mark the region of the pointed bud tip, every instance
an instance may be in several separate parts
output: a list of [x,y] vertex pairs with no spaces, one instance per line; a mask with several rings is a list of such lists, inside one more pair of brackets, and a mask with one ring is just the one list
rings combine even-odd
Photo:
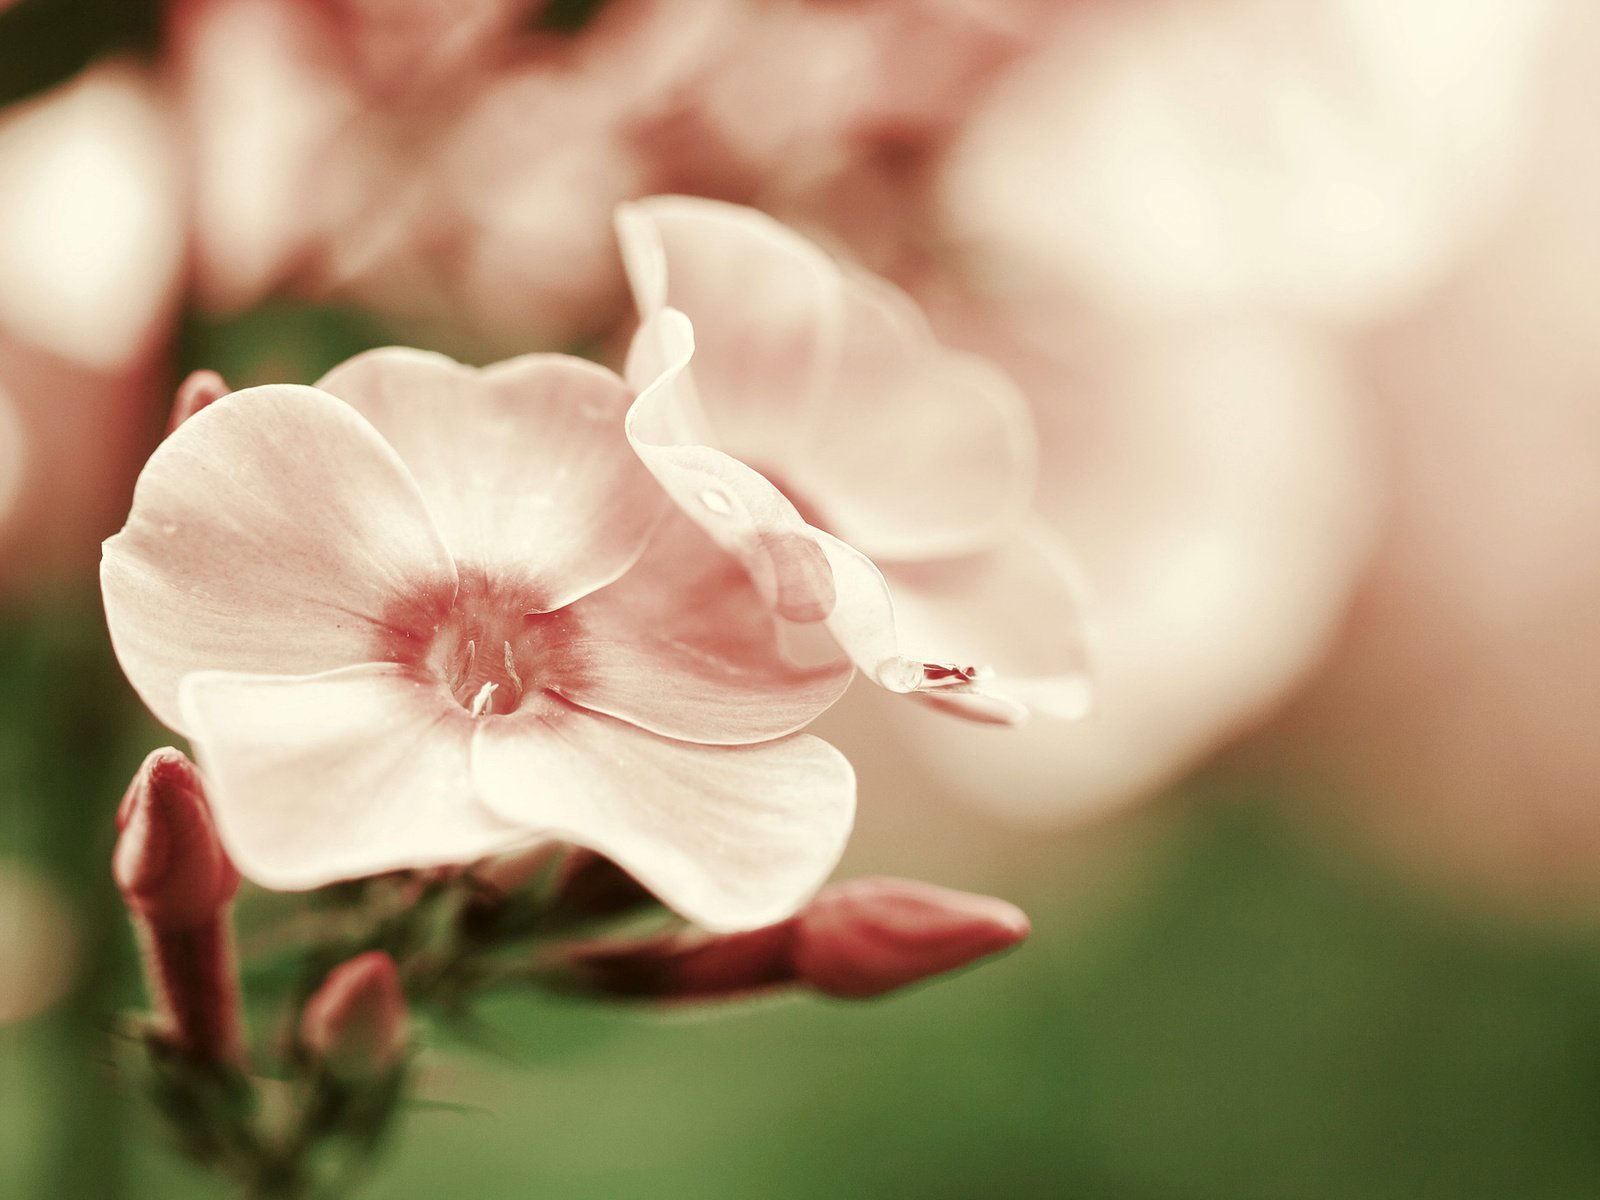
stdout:
[[113,857],[113,875],[130,908],[154,925],[164,929],[193,928],[210,920],[234,897],[241,879],[218,839],[197,767],[182,753],[169,746],[150,753],[134,776],[116,814],[120,831]]
[[1019,944],[1030,933],[1030,921],[1021,910],[997,898],[960,892],[910,880],[879,878],[858,880],[825,889],[799,916],[794,968],[802,981],[819,992],[842,998],[869,998],[950,971]]
[[194,415],[227,394],[232,390],[220,374],[214,371],[202,369],[191,372],[178,387],[166,430],[169,434]]
[[300,1034],[303,1045],[335,1073],[349,1078],[384,1074],[399,1062],[409,1039],[409,1015],[398,969],[392,957],[381,951],[369,951],[335,967],[306,1004],[301,1017]]

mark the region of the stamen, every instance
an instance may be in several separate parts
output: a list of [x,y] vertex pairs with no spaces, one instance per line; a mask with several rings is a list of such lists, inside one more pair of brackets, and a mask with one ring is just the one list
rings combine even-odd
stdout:
[[492,701],[493,693],[497,690],[499,685],[493,682],[489,682],[484,684],[472,701],[469,709],[470,715],[474,718],[480,717],[484,712],[488,710]]
[[452,610],[435,627],[432,642],[424,653],[423,664],[473,718],[505,715],[518,711],[530,690],[538,694],[547,686],[543,674],[552,664],[551,647],[567,635],[571,621],[563,614],[530,614],[514,595],[502,597],[468,574]]
[[520,698],[524,689],[522,680],[517,671],[513,649],[510,642],[506,640],[504,644],[504,665],[506,673],[512,684],[517,697]]
[[450,686],[452,691],[458,691],[465,683],[475,663],[476,651],[476,644],[475,639],[469,639],[465,643],[461,657],[455,668],[451,671]]

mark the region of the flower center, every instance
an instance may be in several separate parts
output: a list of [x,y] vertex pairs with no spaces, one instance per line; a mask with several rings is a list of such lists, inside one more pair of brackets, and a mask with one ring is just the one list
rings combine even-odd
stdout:
[[480,577],[464,574],[454,605],[437,628],[423,656],[423,664],[448,687],[457,702],[474,717],[507,714],[517,710],[529,695],[541,695],[552,681],[556,649],[569,638],[571,618],[567,613],[527,614],[516,596],[505,593]]

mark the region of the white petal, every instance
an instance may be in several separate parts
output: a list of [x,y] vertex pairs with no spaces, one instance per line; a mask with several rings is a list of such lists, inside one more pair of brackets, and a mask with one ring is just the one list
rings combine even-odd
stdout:
[[667,504],[630,449],[623,432],[623,419],[633,396],[621,379],[600,366],[565,355],[530,355],[478,370],[425,351],[389,348],[361,354],[331,371],[317,385],[359,409],[395,448],[409,468],[457,561],[509,582],[526,581],[518,588],[529,611],[552,611],[617,578],[635,561]]
[[991,544],[1023,519],[1034,488],[1036,450],[1027,408],[1016,387],[991,365],[940,346],[914,302],[893,285],[861,271],[846,271],[805,238],[753,209],[702,199],[664,195],[625,205],[618,211],[618,227],[639,307],[647,321],[669,308],[682,311],[694,328],[693,385],[704,421],[676,440],[714,446],[774,482],[812,523],[834,532],[873,557],[922,558],[974,552]]
[[561,648],[564,682],[552,689],[588,709],[614,716],[662,735],[707,744],[763,742],[800,729],[840,697],[854,672],[848,660],[804,670],[788,665],[780,654],[772,616],[741,565],[718,549],[688,518],[675,515],[662,525],[640,562],[620,580],[571,606],[575,632]]
[[856,781],[848,762],[828,744],[803,734],[756,746],[704,747],[662,739],[619,722],[579,711],[553,712],[540,708],[482,721],[474,741],[473,768],[481,796],[496,813],[533,831],[583,845],[614,859],[671,907],[707,930],[728,931],[759,927],[792,916],[825,880],[840,856],[853,820]]
[[177,700],[178,682],[187,672],[207,670],[308,674],[380,659],[411,630],[429,628],[456,593],[456,573],[413,481],[395,454],[360,416],[331,396],[305,387],[267,386],[234,393],[191,418],[158,447],[139,478],[127,524],[104,548],[101,577],[111,641],[128,678],[157,717],[174,729],[185,730]]
[[474,721],[437,682],[394,664],[374,664],[310,677],[272,677],[213,672],[188,676],[182,687],[183,707],[223,841],[242,873],[263,886],[292,891],[399,868],[415,868],[471,861],[531,839],[520,829],[491,815],[474,797],[469,761]]
[[1025,517],[1035,488],[1037,455],[1031,419],[1020,391],[1003,373],[984,360],[940,347],[914,301],[881,279],[853,273],[844,292],[845,331],[837,364],[808,438],[781,467],[785,483],[816,512],[812,519],[877,561],[942,557],[984,550],[1016,528]]
[[833,536],[819,533],[817,540],[826,555],[839,599],[826,621],[828,630],[857,667],[875,682],[893,692],[912,692],[923,679],[922,662],[903,656],[895,622],[894,601],[881,571],[863,554]]
[[619,206],[616,219],[623,256],[642,317],[646,320],[668,306],[687,313],[702,347],[693,371],[718,444],[745,461],[782,462],[805,431],[825,392],[838,346],[842,276],[830,258],[801,236],[753,209],[683,196],[660,196]]
[[645,322],[630,349],[628,375],[640,392],[628,414],[626,429],[633,448],[677,506],[721,547],[740,560],[767,601],[786,619],[802,622],[821,620],[833,608],[835,597],[827,561],[814,532],[789,501],[771,482],[741,461],[703,443],[703,419],[687,368],[694,351],[694,334],[685,316],[673,310],[664,310]]
[[996,550],[966,558],[890,566],[880,572],[865,556],[837,539],[821,535],[840,595],[827,627],[859,667],[890,691],[911,693],[972,720],[1017,723],[1031,713],[1072,720],[1084,715],[1090,705],[1089,652],[1081,586],[1076,571],[1050,536],[1031,524]]
[[885,576],[892,591],[902,654],[927,663],[978,669],[974,681],[945,687],[926,679],[917,695],[978,719],[1001,719],[1004,707],[1011,704],[1033,714],[1074,721],[1086,715],[1092,701],[1090,627],[1085,615],[1085,589],[1078,571],[1056,539],[1039,524],[1030,524],[996,549],[970,558],[885,566]]

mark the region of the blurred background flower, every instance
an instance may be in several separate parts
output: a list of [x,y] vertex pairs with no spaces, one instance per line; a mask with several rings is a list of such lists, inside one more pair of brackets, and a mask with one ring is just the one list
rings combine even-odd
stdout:
[[[947,344],[989,356],[1028,398],[1042,446],[1039,509],[1077,552],[1097,626],[1098,707],[1083,723],[970,729],[857,689],[815,729],[848,753],[861,776],[860,829],[841,874],[906,874],[1004,895],[1034,916],[1035,937],[1007,961],[940,988],[844,1011],[813,1000],[755,1006],[716,1023],[663,1021],[512,996],[488,1015],[493,1054],[438,1042],[419,1063],[425,1096],[487,1107],[507,1119],[419,1110],[374,1194],[519,1196],[535,1185],[560,1196],[1085,1195],[1147,1200],[1265,1197],[1564,1197],[1591,1194],[1600,1175],[1600,902],[1600,473],[1597,91],[1600,20],[1582,0],[860,0],[23,0],[0,8],[0,855],[1,976],[0,1133],[0,1195],[211,1196],[150,1145],[107,1079],[112,1013],[132,999],[133,954],[107,870],[116,797],[155,736],[110,663],[90,576],[183,372],[212,366],[234,384],[310,380],[359,349],[404,340],[479,362],[539,348],[579,351],[615,364],[634,322],[610,222],[617,201],[671,190],[755,205],[907,290]],[[240,906],[247,943],[273,901],[247,889]]]
[[96,542],[115,524],[134,470],[148,448],[154,397],[165,389],[167,341],[175,331],[185,223],[176,146],[165,104],[148,73],[129,64],[106,62],[43,94],[0,111],[0,412],[0,422],[10,435],[0,453],[0,587],[41,571],[81,570],[94,561]]

